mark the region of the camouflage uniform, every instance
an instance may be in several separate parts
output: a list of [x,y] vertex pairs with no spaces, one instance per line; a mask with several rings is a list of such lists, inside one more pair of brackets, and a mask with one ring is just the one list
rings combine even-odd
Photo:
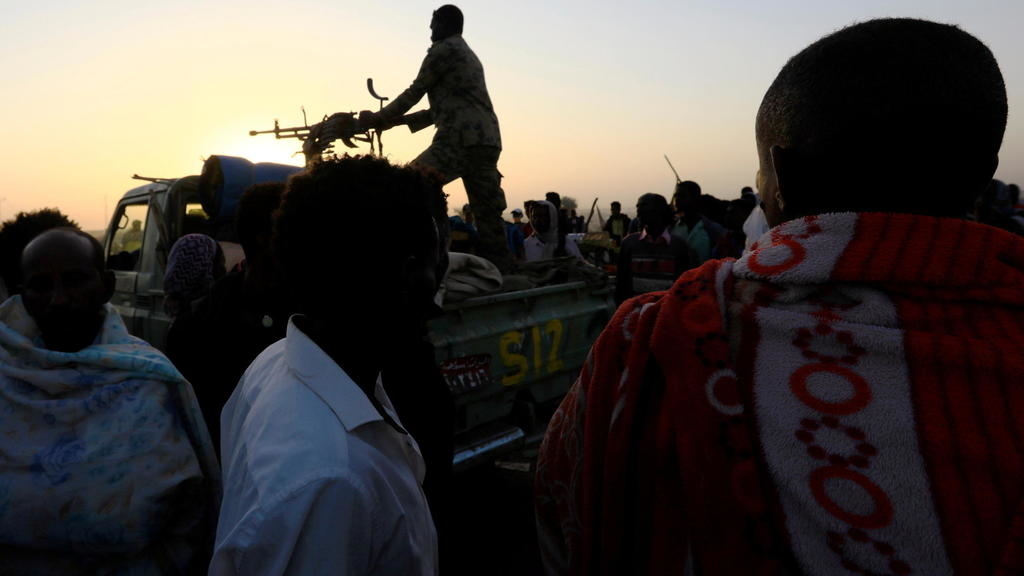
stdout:
[[434,123],[436,132],[431,145],[412,162],[435,168],[444,176],[446,183],[462,177],[480,236],[477,254],[495,263],[504,273],[511,269],[512,259],[508,250],[502,213],[507,207],[503,191],[500,186],[501,175],[496,168],[501,149],[500,129],[486,87],[483,68],[479,60],[460,35],[456,34],[432,44],[413,83],[380,112],[384,124],[397,119],[427,94],[431,109],[415,113],[409,125],[414,131]]

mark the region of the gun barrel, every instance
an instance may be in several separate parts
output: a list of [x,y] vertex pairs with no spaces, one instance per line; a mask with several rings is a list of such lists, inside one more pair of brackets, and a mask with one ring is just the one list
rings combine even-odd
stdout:
[[282,128],[276,127],[270,130],[250,130],[248,135],[253,136],[263,134],[274,134],[276,138],[280,139],[285,138],[295,138],[304,139],[309,137],[310,133],[310,127],[303,126],[301,127],[290,127]]

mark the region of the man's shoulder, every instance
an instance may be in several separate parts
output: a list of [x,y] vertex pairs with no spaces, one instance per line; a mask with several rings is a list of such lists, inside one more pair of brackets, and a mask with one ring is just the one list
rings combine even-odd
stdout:
[[264,349],[251,363],[242,376],[238,388],[252,398],[262,395],[272,381],[288,376],[288,370],[286,352],[286,340],[282,339]]
[[[243,445],[250,460],[265,453],[277,454],[282,459],[280,463],[265,462],[275,468],[287,468],[292,465],[347,469],[355,465],[354,453],[364,450],[363,445],[369,443],[362,436],[360,426],[349,431],[335,407],[339,400],[321,396],[326,392],[305,380],[296,370],[309,370],[309,366],[291,366],[288,339],[283,339],[270,346],[255,359],[243,375],[236,390],[236,397],[224,408],[223,421],[232,433],[232,451],[238,451]],[[363,394],[351,383],[352,393]]]
[[432,55],[449,54],[457,52],[472,52],[468,45],[461,35],[454,35],[432,43],[427,52],[428,56]]
[[[287,362],[286,341],[282,340],[270,346],[256,358],[245,372],[222,414],[225,467],[245,468],[245,476],[264,490],[280,483],[282,489],[293,489],[316,479],[341,478],[345,473],[346,460],[337,456],[347,456],[347,436],[344,428],[327,405],[294,374]],[[322,471],[316,478],[307,477],[312,470]]]
[[225,493],[235,495],[224,497],[238,502],[247,501],[271,514],[302,494],[343,492],[350,501],[361,500],[377,504],[391,498],[399,477],[404,474],[400,461],[382,444],[373,424],[348,432],[328,407],[312,395],[304,396],[308,389],[299,384],[290,395],[265,395],[256,401],[242,418],[222,434],[224,438]]
[[433,43],[428,50],[426,58],[429,60],[442,61],[449,64],[470,63],[474,63],[478,65],[479,61],[475,53],[466,42],[461,35],[455,35]]
[[249,438],[258,436],[261,441],[253,443],[259,447],[260,442],[280,442],[297,433],[309,427],[299,424],[294,415],[302,414],[304,423],[317,416],[316,406],[323,403],[295,376],[288,364],[286,349],[286,340],[282,339],[268,347],[256,357],[242,375],[231,401],[225,408],[222,419],[233,422],[238,434]]
[[461,34],[455,34],[433,43],[431,49],[437,48],[444,50],[470,50],[469,45]]

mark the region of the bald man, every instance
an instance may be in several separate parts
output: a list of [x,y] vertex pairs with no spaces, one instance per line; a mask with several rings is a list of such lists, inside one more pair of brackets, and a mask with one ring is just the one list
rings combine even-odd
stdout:
[[40,234],[26,246],[21,259],[24,291],[0,304],[0,481],[0,542],[5,570],[20,574],[109,573],[157,574],[201,572],[209,560],[219,491],[219,473],[208,435],[190,386],[160,352],[129,334],[115,309],[108,302],[113,290],[113,276],[104,266],[102,246],[88,234],[72,228],[58,228]]

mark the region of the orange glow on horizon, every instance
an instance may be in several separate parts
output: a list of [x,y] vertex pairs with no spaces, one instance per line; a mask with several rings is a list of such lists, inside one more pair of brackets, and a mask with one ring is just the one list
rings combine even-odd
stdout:
[[[1,157],[0,219],[43,207],[58,207],[88,229],[102,228],[121,194],[134,186],[133,173],[170,178],[198,173],[205,156],[223,154],[301,166],[300,142],[248,135],[249,131],[302,124],[303,105],[311,123],[333,112],[377,108],[364,83],[371,76],[379,93],[393,98],[413,80],[429,43],[430,6],[408,0],[374,4],[304,0],[294,3],[216,2],[130,3],[124,0],[68,0],[57,7],[27,3],[7,6],[5,34],[0,37],[0,63],[6,74],[0,97]],[[632,215],[636,198],[647,191],[670,195],[675,178],[662,159],[667,153],[684,179],[697,180],[705,191],[721,198],[735,198],[757,170],[752,124],[761,96],[787,58],[817,38],[844,25],[882,15],[922,17],[957,24],[987,42],[999,60],[1009,92],[1011,113],[996,178],[1024,183],[1024,121],[1011,111],[1024,108],[1024,43],[1016,24],[1024,19],[1024,2],[993,0],[986,10],[924,0],[824,4],[798,0],[765,5],[744,2],[742,10],[709,0],[674,2],[658,0],[630,13],[628,22],[613,3],[561,3],[539,10],[536,5],[463,0],[467,41],[484,63],[489,90],[501,124],[504,148],[499,165],[510,210],[553,189],[587,207],[597,197],[604,213],[613,199]],[[432,128],[412,135],[401,126],[384,134],[385,155],[394,162],[409,162],[430,144]],[[447,187],[452,210],[466,202],[461,182]]]

